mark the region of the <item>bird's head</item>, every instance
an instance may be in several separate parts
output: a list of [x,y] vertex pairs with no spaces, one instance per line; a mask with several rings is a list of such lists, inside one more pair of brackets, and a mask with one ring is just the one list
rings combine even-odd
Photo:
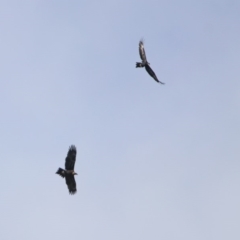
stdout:
[[74,172],[71,174],[75,175],[79,175],[77,173],[73,171]]

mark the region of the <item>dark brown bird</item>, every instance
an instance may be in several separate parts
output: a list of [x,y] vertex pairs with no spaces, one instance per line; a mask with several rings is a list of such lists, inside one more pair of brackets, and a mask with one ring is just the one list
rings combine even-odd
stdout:
[[74,167],[76,159],[77,151],[75,146],[73,145],[71,145],[68,151],[67,156],[65,160],[65,170],[61,168],[60,167],[56,173],[57,175],[58,173],[61,177],[65,178],[69,191],[70,194],[75,194],[77,190],[76,187],[76,182],[74,176],[78,174],[75,172],[74,171]]
[[163,82],[159,81],[156,75],[152,69],[151,70],[150,64],[147,60],[145,51],[143,42],[144,41],[140,40],[139,45],[139,51],[140,57],[142,61],[141,63],[139,62],[136,63],[136,68],[141,67],[145,67],[145,69],[148,73],[155,81],[159,83],[164,84]]

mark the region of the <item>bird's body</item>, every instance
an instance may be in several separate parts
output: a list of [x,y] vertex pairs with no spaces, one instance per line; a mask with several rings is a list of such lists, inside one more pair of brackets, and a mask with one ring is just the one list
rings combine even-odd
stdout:
[[76,187],[76,182],[74,176],[78,174],[74,171],[74,166],[75,164],[77,151],[75,146],[73,145],[71,146],[70,147],[67,156],[65,160],[65,170],[61,168],[60,167],[56,173],[57,175],[58,173],[61,177],[65,178],[67,186],[68,186],[69,192],[71,194],[75,194],[77,190]]
[[139,45],[139,51],[140,57],[142,61],[141,63],[139,62],[136,63],[136,68],[143,67],[145,67],[145,69],[153,79],[159,83],[164,84],[164,83],[159,81],[156,75],[152,69],[151,70],[150,64],[147,60],[145,51],[143,42],[144,41],[140,40]]

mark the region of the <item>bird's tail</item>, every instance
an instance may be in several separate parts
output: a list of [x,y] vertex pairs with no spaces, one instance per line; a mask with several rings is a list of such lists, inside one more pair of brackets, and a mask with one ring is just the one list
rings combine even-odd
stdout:
[[137,62],[136,64],[136,68],[140,67],[144,67],[142,65],[142,63]]
[[64,178],[65,176],[65,172],[67,171],[63,170],[65,169],[59,168],[56,173],[57,174],[58,174],[62,177]]

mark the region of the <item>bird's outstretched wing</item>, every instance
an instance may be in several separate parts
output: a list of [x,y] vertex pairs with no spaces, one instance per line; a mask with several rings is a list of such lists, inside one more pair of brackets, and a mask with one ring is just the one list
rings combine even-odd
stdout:
[[77,151],[75,146],[73,145],[71,146],[70,146],[67,156],[65,160],[65,169],[68,170],[74,170],[74,166],[75,164]]
[[77,190],[76,187],[76,182],[74,176],[75,175],[68,174],[67,176],[66,174],[65,180],[66,178],[66,183],[68,187],[70,195],[71,194],[75,194]]
[[140,40],[139,45],[139,50],[140,58],[141,58],[143,62],[147,62],[147,60],[145,52],[144,45],[142,40]]
[[154,72],[148,64],[146,64],[145,67],[146,70],[153,79],[158,82],[162,84],[164,84],[164,83],[159,81],[155,73]]

